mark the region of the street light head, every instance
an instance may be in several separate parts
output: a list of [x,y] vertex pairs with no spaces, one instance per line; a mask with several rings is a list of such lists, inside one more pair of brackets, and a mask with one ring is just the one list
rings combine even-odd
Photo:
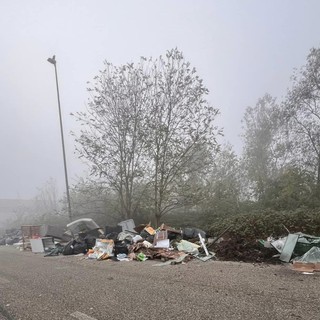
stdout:
[[55,65],[56,65],[55,55],[54,54],[52,58],[48,58],[47,61],[52,64]]

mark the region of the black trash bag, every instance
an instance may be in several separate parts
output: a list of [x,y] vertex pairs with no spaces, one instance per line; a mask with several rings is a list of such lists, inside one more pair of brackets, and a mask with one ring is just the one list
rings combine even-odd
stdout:
[[74,252],[74,245],[76,241],[74,240],[70,240],[64,247],[62,251],[62,254],[65,255],[72,255]]
[[110,232],[112,233],[106,234],[106,237],[105,235],[106,239],[111,239],[115,241],[117,240],[118,234],[117,232]]
[[198,234],[200,233],[201,237],[206,238],[206,234],[203,230],[196,228],[184,228],[183,231],[183,239],[186,240],[191,239],[198,238]]
[[145,240],[151,243],[153,243],[154,239],[154,235],[150,235],[146,230],[142,230],[140,233],[140,236]]
[[168,238],[169,240],[173,240],[177,239],[178,240],[182,238],[182,234],[181,234],[174,232],[168,231]]
[[87,248],[87,243],[84,241],[80,241],[82,242],[77,242],[74,244],[73,253],[74,254],[87,253],[88,247]]
[[96,237],[90,236],[92,235],[87,235],[84,240],[87,246],[87,249],[92,249],[95,245],[96,241]]
[[114,252],[115,256],[118,254],[128,254],[128,243],[125,241],[115,241],[114,248]]
[[118,235],[121,231],[122,233],[122,227],[120,226],[105,226],[104,234],[107,235],[113,233],[117,233]]
[[148,235],[145,240],[151,243],[155,242],[154,241],[154,235]]
[[145,239],[149,236],[151,235],[145,230],[143,230],[140,232],[140,236],[144,239]]

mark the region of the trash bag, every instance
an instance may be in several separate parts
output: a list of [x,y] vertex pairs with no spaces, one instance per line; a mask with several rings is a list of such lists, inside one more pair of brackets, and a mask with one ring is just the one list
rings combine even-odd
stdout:
[[122,227],[120,226],[105,226],[104,234],[107,236],[109,234],[113,233],[120,234],[118,233],[122,232]]
[[199,245],[192,243],[186,240],[182,240],[178,243],[177,244],[177,250],[192,254],[199,254],[199,250],[197,250],[201,247]]
[[87,249],[92,249],[95,245],[96,241],[96,237],[90,236],[92,235],[87,235],[84,240],[87,246]]
[[128,244],[124,241],[116,241],[114,247],[114,253],[115,255],[122,254],[128,254]]
[[147,232],[147,231],[143,229],[140,233],[140,236],[144,239],[145,239],[151,235]]
[[154,235],[151,235],[148,231],[144,229],[144,230],[141,231],[140,236],[145,240],[151,243],[153,243],[154,239]]
[[183,231],[183,239],[186,240],[195,238],[199,238],[198,237],[199,232],[202,238],[206,238],[206,234],[203,230],[196,228],[184,228]]
[[62,254],[65,255],[72,255],[74,251],[73,248],[74,250],[74,243],[77,241],[73,240],[70,240],[64,247],[62,251]]
[[115,232],[111,232],[111,233],[106,234],[106,239],[111,239],[115,241],[116,241],[119,233]]
[[74,254],[86,253],[88,249],[87,245],[85,241],[81,242],[77,242],[74,244],[73,253]]

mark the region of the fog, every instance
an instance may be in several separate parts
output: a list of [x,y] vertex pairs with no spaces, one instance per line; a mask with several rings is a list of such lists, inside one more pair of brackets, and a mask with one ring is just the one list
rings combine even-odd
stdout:
[[140,56],[156,57],[175,47],[179,49],[197,70],[210,92],[209,102],[220,109],[219,125],[224,128],[225,141],[229,141],[237,152],[241,152],[241,121],[245,108],[256,103],[257,99],[267,92],[280,99],[285,96],[293,69],[304,64],[310,48],[320,46],[320,2],[316,0],[302,1],[203,1],[166,1],[108,1],[104,0],[84,1],[3,0],[0,4],[0,31],[1,39],[0,62],[1,109],[0,126],[0,198],[14,198],[25,199],[32,198],[40,187],[51,177],[56,180],[59,191],[64,192],[64,175],[54,69],[46,60],[56,54],[70,185],[74,184],[87,169],[74,153],[74,140],[69,132],[78,130],[78,124],[70,114],[84,109],[89,96],[86,90],[87,85],[103,66],[103,61],[107,60],[116,65],[138,61]]

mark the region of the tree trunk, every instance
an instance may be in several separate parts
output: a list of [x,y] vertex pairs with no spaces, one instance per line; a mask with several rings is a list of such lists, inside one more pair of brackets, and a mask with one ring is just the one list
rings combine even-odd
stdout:
[[161,215],[157,214],[155,215],[156,219],[156,227],[157,229],[160,225],[160,223]]
[[318,156],[318,161],[317,176],[317,185],[319,188],[320,184],[320,156]]

